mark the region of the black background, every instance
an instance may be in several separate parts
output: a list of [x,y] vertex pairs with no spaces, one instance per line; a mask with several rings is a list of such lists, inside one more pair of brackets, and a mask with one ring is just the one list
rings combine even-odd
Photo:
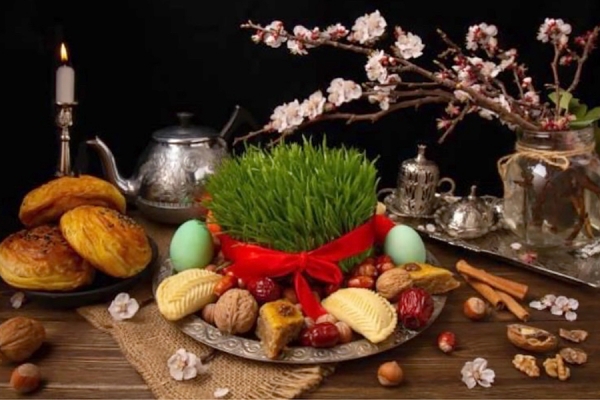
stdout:
[[[431,60],[443,47],[435,31],[439,27],[462,44],[468,26],[481,22],[497,24],[502,48],[517,47],[538,82],[550,82],[551,47],[536,40],[537,29],[545,17],[562,18],[573,25],[575,35],[600,22],[600,2],[596,0],[550,1],[406,1],[244,0],[48,1],[20,0],[3,2],[1,38],[2,50],[2,153],[0,157],[2,178],[0,232],[3,236],[19,227],[17,213],[22,198],[30,189],[53,177],[58,157],[57,130],[54,124],[54,80],[60,42],[66,41],[76,73],[76,96],[78,101],[73,132],[73,154],[83,138],[98,135],[112,148],[122,173],[132,174],[138,156],[148,142],[153,131],[176,123],[176,112],[187,111],[194,113],[196,123],[220,129],[237,103],[248,109],[260,124],[266,123],[273,107],[296,98],[303,99],[317,89],[325,89],[332,78],[339,77],[364,81],[364,57],[332,49],[318,49],[305,57],[291,56],[285,48],[275,49],[253,44],[250,39],[252,32],[239,29],[239,25],[249,19],[264,24],[279,18],[291,29],[296,24],[324,27],[338,21],[350,28],[357,17],[379,9],[390,26],[398,25],[421,36],[426,45],[425,54],[417,63],[429,67]],[[497,122],[484,121],[475,116],[468,118],[444,144],[438,145],[435,124],[440,108],[427,106],[416,112],[410,109],[389,116],[375,124],[359,123],[348,126],[341,122],[316,125],[305,132],[317,135],[327,133],[329,144],[346,144],[364,149],[370,158],[377,157],[382,187],[395,186],[399,162],[415,155],[418,142],[428,144],[427,156],[439,165],[442,174],[457,180],[459,194],[465,194],[472,183],[478,185],[481,193],[502,195],[495,160],[512,150],[515,135]],[[590,105],[600,105],[600,52],[595,52],[586,65],[577,96]],[[90,154],[90,173],[101,174],[96,154]]]

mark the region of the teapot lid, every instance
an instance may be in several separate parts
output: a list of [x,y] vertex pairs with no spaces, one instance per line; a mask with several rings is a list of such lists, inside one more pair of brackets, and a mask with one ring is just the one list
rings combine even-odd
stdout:
[[483,233],[494,224],[494,217],[493,208],[482,199],[476,196],[476,186],[472,186],[471,191],[469,196],[450,205],[444,209],[440,221],[441,225],[446,231],[451,230],[457,233],[466,234],[467,232],[474,233]]
[[214,139],[219,137],[219,133],[214,128],[192,125],[191,120],[194,114],[187,112],[178,112],[177,116],[179,120],[179,125],[163,128],[156,131],[152,134],[153,139],[159,142],[185,144],[198,143]]

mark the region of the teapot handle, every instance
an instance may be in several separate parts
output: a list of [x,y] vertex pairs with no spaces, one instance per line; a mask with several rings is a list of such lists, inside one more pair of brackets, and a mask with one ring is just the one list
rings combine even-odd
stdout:
[[260,128],[253,116],[244,108],[238,105],[236,105],[235,109],[231,116],[225,125],[220,132],[219,137],[228,142],[231,136],[236,129],[240,126],[245,123],[249,125],[254,131]]

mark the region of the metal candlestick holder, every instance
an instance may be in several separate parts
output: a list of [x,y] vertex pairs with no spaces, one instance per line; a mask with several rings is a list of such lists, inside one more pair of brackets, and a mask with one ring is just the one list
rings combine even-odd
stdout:
[[56,123],[60,130],[60,153],[58,167],[56,174],[57,177],[74,175],[71,168],[70,141],[70,128],[73,124],[73,109],[77,102],[67,103],[63,103],[57,102],[58,110],[56,121]]

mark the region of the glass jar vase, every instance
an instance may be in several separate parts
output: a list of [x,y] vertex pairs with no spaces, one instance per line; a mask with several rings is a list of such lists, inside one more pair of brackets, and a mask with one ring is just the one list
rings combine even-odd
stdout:
[[561,246],[578,247],[586,244],[600,237],[600,159],[595,150],[594,128],[590,126],[581,129],[561,131],[522,131],[518,133],[515,153],[504,157],[498,161],[498,167],[504,186],[504,201],[503,214],[507,227],[511,230],[527,245],[540,248]]

